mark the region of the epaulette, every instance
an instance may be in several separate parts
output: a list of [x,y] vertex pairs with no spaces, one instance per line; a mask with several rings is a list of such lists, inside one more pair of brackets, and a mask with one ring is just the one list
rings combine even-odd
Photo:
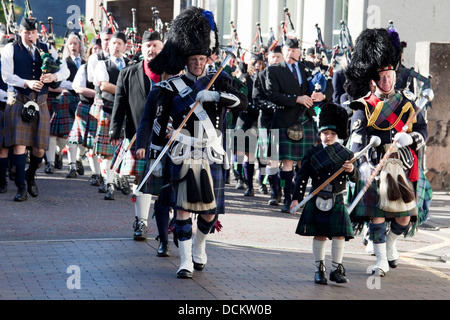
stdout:
[[160,88],[165,89],[172,92],[178,92],[176,83],[181,80],[181,81],[185,82],[181,79],[181,75],[177,75],[177,76],[172,77],[164,81],[162,81],[156,84],[155,86]]

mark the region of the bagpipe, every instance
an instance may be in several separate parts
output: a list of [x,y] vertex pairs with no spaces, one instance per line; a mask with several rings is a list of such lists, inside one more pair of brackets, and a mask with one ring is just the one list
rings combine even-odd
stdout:
[[15,15],[14,0],[10,0],[10,5],[9,10],[4,0],[2,0],[2,5],[6,23],[6,31],[8,40],[11,37],[10,34],[12,31],[17,38],[19,28],[18,27],[16,17]]

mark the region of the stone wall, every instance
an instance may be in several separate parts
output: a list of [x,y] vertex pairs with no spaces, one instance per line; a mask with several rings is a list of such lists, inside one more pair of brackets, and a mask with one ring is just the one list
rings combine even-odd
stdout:
[[427,111],[429,135],[426,150],[426,162],[427,176],[434,191],[450,191],[450,88],[450,43],[441,43],[421,42],[417,44],[416,57],[416,71],[425,76],[432,75],[431,85],[435,95],[431,108]]

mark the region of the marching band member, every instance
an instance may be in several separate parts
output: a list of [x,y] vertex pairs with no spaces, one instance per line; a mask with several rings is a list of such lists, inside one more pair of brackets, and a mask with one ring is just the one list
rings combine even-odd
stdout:
[[[50,118],[46,102],[49,84],[67,79],[71,73],[63,60],[59,69],[56,73],[43,73],[41,69],[43,61],[40,52],[49,53],[55,61],[59,58],[55,49],[49,49],[47,45],[38,41],[38,23],[36,19],[24,17],[21,22],[19,31],[20,39],[13,43],[6,45],[2,53],[2,78],[12,89],[11,96],[7,104],[4,115],[4,143],[6,147],[13,147],[12,165],[16,167],[15,181],[18,191],[13,200],[19,202],[27,200],[27,191],[33,197],[38,197],[38,189],[35,179],[36,171],[42,162],[45,152],[49,148],[50,124]],[[26,147],[32,147],[29,167],[26,171]]]
[[[416,199],[416,191],[423,186],[420,180],[425,179],[419,165],[418,152],[425,144],[428,136],[427,123],[420,112],[406,132],[402,130],[409,118],[415,114],[416,106],[409,91],[395,92],[396,70],[400,63],[399,50],[393,43],[401,43],[395,40],[399,34],[390,33],[385,29],[367,29],[362,32],[357,41],[351,62],[346,72],[347,79],[346,90],[353,99],[350,108],[354,110],[351,127],[351,151],[358,152],[366,146],[371,136],[378,136],[383,143],[367,157],[363,157],[358,165],[361,172],[363,186],[369,180],[374,168],[378,164],[392,144],[396,142],[394,150],[380,172],[379,179],[373,182],[362,200],[351,214],[354,221],[359,223],[370,222],[369,226],[370,238],[373,242],[374,250],[377,260],[372,272],[379,276],[383,276],[392,268],[397,268],[398,253],[396,247],[396,241],[400,235],[414,233],[418,216],[422,210],[420,199]],[[361,188],[361,183],[356,186],[355,195]]]
[[[212,78],[212,74],[206,74],[206,65],[208,57],[218,48],[218,31],[212,13],[196,7],[192,7],[182,12],[174,21],[168,35],[168,39],[162,51],[150,64],[151,69],[157,73],[177,74],[186,67],[186,73],[157,84],[160,89],[156,119],[153,126],[152,153],[160,151],[163,147],[161,141],[165,142],[166,129],[170,116],[173,120],[173,127],[178,128],[186,120],[186,124],[171,148],[169,158],[170,178],[176,201],[172,204],[176,212],[175,226],[181,262],[176,275],[180,278],[192,278],[194,269],[202,271],[207,262],[206,247],[206,238],[214,229],[219,214],[224,214],[224,168],[226,155],[223,145],[222,129],[225,109],[245,110],[248,102],[245,95],[240,93],[231,85],[229,76],[221,72],[210,90],[204,90]],[[190,213],[197,213],[197,231],[193,238],[193,225]],[[199,103],[190,118],[185,118],[198,99]]]

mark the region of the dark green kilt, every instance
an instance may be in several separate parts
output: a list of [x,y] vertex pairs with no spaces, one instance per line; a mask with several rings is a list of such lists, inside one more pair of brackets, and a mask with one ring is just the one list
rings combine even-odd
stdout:
[[326,237],[330,239],[334,237],[345,237],[346,241],[354,238],[354,235],[351,221],[345,204],[343,195],[336,196],[335,206],[331,211],[327,212],[320,211],[315,205],[316,197],[314,197],[306,204],[297,227],[296,233],[303,236],[317,236]]
[[[287,132],[287,128],[283,128],[279,129],[279,160],[291,160],[295,162],[302,161],[304,156],[309,148],[315,145],[318,140],[318,132],[313,120],[304,123],[304,138],[298,141],[291,140],[288,136]],[[298,120],[302,123],[308,119],[307,117],[303,117]]]

